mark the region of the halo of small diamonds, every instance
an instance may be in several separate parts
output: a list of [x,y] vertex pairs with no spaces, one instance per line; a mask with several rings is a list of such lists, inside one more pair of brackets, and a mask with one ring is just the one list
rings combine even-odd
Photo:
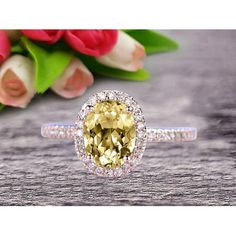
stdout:
[[[77,119],[75,123],[75,146],[76,152],[78,156],[82,161],[88,170],[93,173],[99,176],[109,177],[114,178],[119,177],[128,173],[135,168],[135,166],[139,164],[141,160],[146,147],[147,136],[146,133],[146,125],[143,113],[140,107],[136,101],[132,97],[125,93],[119,91],[111,90],[105,90],[94,95],[90,97],[86,103],[83,106],[81,110],[78,114]],[[119,167],[115,168],[109,168],[97,166],[92,156],[87,154],[84,143],[83,128],[86,117],[94,108],[97,103],[112,100],[120,102],[126,105],[126,110],[133,116],[135,123],[136,132],[137,136],[136,137],[135,146],[133,152],[128,157],[124,158],[124,164]]]

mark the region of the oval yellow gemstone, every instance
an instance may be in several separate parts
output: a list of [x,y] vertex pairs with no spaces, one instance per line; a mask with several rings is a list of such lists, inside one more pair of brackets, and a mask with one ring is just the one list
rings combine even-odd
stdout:
[[136,132],[134,119],[132,115],[126,111],[126,105],[117,101],[104,101],[96,104],[93,111],[88,114],[85,120],[84,125],[84,140],[86,151],[87,153],[92,155],[95,161],[98,166],[113,168],[120,167],[124,162],[124,157],[130,155],[134,149],[136,137]]

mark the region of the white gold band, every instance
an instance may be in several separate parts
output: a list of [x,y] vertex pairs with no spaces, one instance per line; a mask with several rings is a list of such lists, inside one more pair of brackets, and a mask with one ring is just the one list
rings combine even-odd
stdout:
[[[197,129],[192,127],[174,127],[172,128],[147,128],[147,142],[175,142],[192,141],[196,139],[197,137]],[[44,124],[41,128],[41,134],[42,136],[47,138],[62,139],[74,140],[75,132],[76,132],[75,125],[57,124]]]

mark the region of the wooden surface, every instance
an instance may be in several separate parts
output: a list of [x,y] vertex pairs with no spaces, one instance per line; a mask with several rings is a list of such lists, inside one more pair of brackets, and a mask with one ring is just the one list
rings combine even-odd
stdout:
[[[151,56],[146,59],[146,68],[151,72],[152,77],[149,81],[144,83],[123,81],[110,78],[97,78],[94,86],[81,98],[68,101],[60,98],[52,93],[48,93],[36,98],[26,110],[15,109],[9,108],[0,113],[0,205],[236,205],[236,35],[236,31],[169,31],[165,32],[179,42],[182,47],[176,52]],[[159,126],[191,125],[199,128],[199,137],[196,142],[171,144],[163,143],[148,146],[145,153],[142,164],[133,172],[124,178],[114,180],[97,177],[87,172],[75,154],[73,143],[56,140],[48,140],[40,137],[40,127],[42,123],[59,121],[66,122],[75,120],[75,116],[82,103],[92,94],[103,89],[116,89],[127,92],[138,100],[143,108],[147,123]]]

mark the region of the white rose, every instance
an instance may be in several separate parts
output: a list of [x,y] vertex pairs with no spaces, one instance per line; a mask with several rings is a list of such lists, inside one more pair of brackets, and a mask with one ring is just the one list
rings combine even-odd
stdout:
[[94,80],[92,74],[87,68],[79,59],[75,58],[73,58],[68,66],[65,70],[63,74],[57,79],[51,87],[52,90],[59,95],[65,98],[74,98],[80,96],[86,91],[87,87],[91,86],[92,85]]
[[143,60],[145,57],[145,50],[143,46],[138,42],[127,34],[121,31],[119,31],[118,38],[117,42],[111,51],[107,54],[103,56],[97,58],[97,61],[107,66],[115,68],[122,69],[128,71],[136,71],[141,68],[143,67]]
[[0,71],[0,103],[11,106],[25,108],[31,100],[35,93],[34,86],[33,87],[34,79],[34,63],[30,59],[20,55],[14,55],[6,60],[1,66]]

